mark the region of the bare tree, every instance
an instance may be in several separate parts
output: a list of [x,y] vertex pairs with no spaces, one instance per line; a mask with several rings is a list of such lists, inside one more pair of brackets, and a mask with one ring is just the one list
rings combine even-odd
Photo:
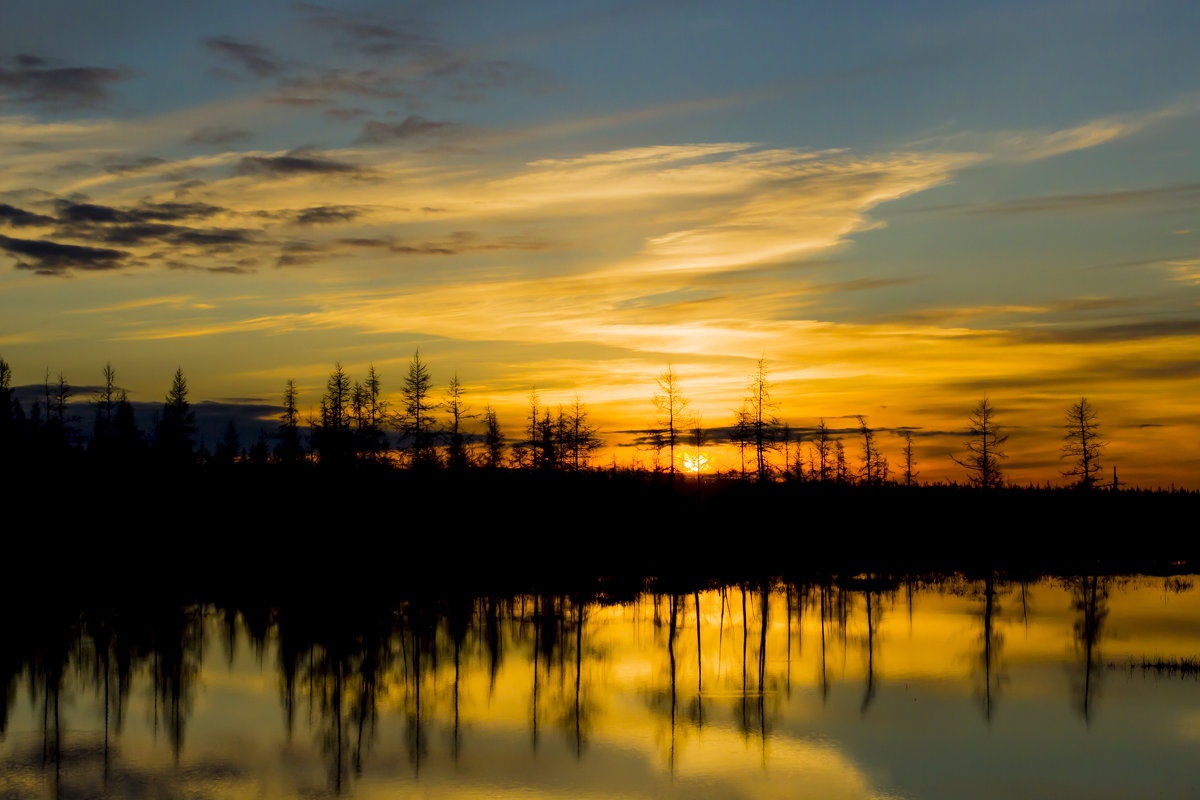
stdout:
[[834,440],[835,462],[835,474],[837,483],[847,483],[849,476],[848,467],[843,444],[841,439]]
[[456,372],[447,388],[443,405],[449,417],[447,459],[448,466],[454,469],[466,468],[467,462],[467,454],[463,426],[466,420],[476,418],[478,415],[471,412],[465,402],[465,390]]
[[763,481],[768,478],[770,466],[767,457],[768,451],[773,448],[777,437],[779,422],[774,413],[779,404],[771,399],[767,368],[765,364],[765,358],[759,358],[755,373],[751,375],[745,406],[748,413],[747,423],[754,450],[758,480]]
[[682,420],[690,401],[683,396],[677,377],[669,363],[667,368],[657,379],[659,391],[654,395],[654,403],[660,415],[657,421],[661,428],[664,443],[669,452],[670,460],[670,473],[673,479],[676,470],[675,449],[683,426]]
[[1003,487],[1003,477],[999,461],[1007,456],[1000,448],[1007,440],[1008,434],[1000,435],[995,419],[995,409],[985,396],[969,414],[970,427],[967,432],[966,453],[962,458],[952,455],[952,459],[959,465],[968,470],[969,483],[973,486],[986,489]]
[[863,485],[872,485],[880,482],[879,477],[880,466],[879,461],[879,455],[875,441],[874,431],[867,425],[866,418],[861,414],[855,416],[859,423],[862,440],[862,458],[861,477]]
[[823,417],[819,422],[813,442],[814,454],[814,464],[821,482],[827,482],[833,465],[831,464],[833,446],[828,427]]
[[1064,476],[1078,478],[1077,487],[1089,490],[1094,487],[1099,474],[1101,452],[1106,443],[1099,438],[1099,424],[1097,420],[1097,412],[1084,396],[1067,410],[1064,426],[1066,432],[1064,437],[1065,443],[1062,448],[1062,457],[1075,459],[1071,468],[1064,472]]
[[914,455],[912,435],[911,431],[904,431],[900,434],[905,441],[904,452],[904,476],[905,486],[909,487],[913,486],[918,472],[915,468],[917,462]]

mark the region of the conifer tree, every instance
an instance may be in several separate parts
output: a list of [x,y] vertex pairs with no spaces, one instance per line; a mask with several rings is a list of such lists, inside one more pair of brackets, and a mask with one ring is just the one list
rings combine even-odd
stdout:
[[192,438],[196,431],[194,413],[188,400],[188,386],[181,367],[176,369],[171,388],[166,396],[155,442],[155,446],[160,458],[166,463],[174,465],[184,465],[192,463],[194,458],[194,445]]

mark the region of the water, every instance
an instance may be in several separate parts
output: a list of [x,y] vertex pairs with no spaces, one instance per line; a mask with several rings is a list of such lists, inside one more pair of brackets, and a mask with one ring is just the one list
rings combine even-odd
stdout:
[[821,585],[748,584],[694,591],[688,586],[599,603],[593,594],[419,600],[387,607],[309,602],[272,609],[260,604],[49,609],[9,604],[0,654],[0,689],[7,688],[0,752],[0,797],[413,797],[948,798],[1195,797],[1200,795],[1200,593],[1189,578],[1056,578],[1027,583],[956,577],[932,580],[848,580]]

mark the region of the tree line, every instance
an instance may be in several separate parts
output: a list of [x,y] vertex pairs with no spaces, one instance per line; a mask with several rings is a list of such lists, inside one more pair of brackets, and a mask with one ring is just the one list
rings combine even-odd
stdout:
[[[372,364],[362,380],[352,379],[339,361],[330,373],[318,406],[302,413],[296,381],[287,379],[281,396],[282,410],[270,431],[261,428],[256,442],[243,443],[233,419],[211,450],[201,442],[183,368],[177,369],[150,431],[139,430],[133,407],[109,362],[88,404],[92,412],[91,436],[80,432],[74,390],[63,375],[46,372],[41,391],[27,412],[14,392],[10,365],[0,357],[0,459],[9,464],[28,462],[79,462],[229,467],[235,464],[317,464],[327,467],[371,466],[429,470],[501,469],[575,472],[593,470],[605,443],[581,397],[555,407],[543,402],[537,390],[531,391],[521,433],[516,439],[506,436],[491,404],[475,411],[457,372],[446,387],[435,387],[429,366],[417,351],[409,362],[397,402],[385,398],[382,377]],[[710,469],[704,449],[711,444],[728,444],[737,451],[739,466],[731,473],[744,481],[802,481],[861,486],[921,485],[912,430],[900,429],[901,459],[895,466],[883,452],[865,415],[854,415],[855,426],[834,431],[823,417],[813,428],[798,431],[780,419],[765,358],[760,358],[728,425],[706,429],[702,415],[693,411],[678,374],[670,364],[658,377],[652,400],[655,424],[638,438],[638,447],[654,459],[643,471],[666,474],[672,482],[682,472],[699,476]],[[1001,432],[995,406],[985,396],[969,411],[962,449],[950,458],[965,470],[967,484],[984,490],[1006,486],[1003,463],[1008,435]],[[1062,474],[1078,488],[1120,487],[1114,468],[1111,482],[1101,481],[1101,461],[1105,447],[1096,410],[1084,396],[1066,410],[1063,421]],[[857,460],[847,450],[857,444]]]

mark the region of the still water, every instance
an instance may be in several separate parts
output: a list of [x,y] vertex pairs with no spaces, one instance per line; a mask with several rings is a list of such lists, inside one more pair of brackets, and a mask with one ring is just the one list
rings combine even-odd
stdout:
[[1200,797],[1200,594],[1189,577],[1051,578],[1028,582],[952,577],[933,579],[853,579],[814,584],[750,583],[718,587],[656,586],[618,599],[592,593],[412,601],[384,607],[306,603],[272,608],[256,604],[184,605],[43,611],[8,607],[0,654],[0,797],[241,798],[312,797],[983,798]]

